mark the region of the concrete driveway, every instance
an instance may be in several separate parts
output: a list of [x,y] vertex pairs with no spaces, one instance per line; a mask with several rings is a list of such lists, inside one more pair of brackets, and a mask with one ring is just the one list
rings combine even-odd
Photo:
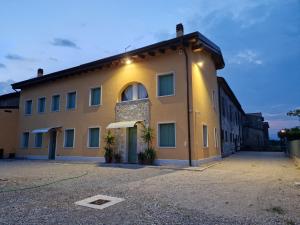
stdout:
[[[193,171],[156,167],[127,166],[123,168],[111,167],[105,167],[93,164],[78,164],[62,162],[34,161],[0,161],[0,224],[290,224],[300,224],[300,187],[294,184],[300,181],[300,169],[295,167],[291,161],[280,153],[269,153],[241,152],[225,159],[216,165],[203,171]],[[125,201],[102,210],[98,210],[75,205],[74,202],[99,194],[106,195],[125,199]]]

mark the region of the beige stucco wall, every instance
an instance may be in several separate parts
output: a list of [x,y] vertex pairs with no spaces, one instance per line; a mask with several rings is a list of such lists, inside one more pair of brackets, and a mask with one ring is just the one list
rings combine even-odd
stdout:
[[[150,103],[150,126],[154,128],[156,137],[157,127],[159,122],[176,122],[176,148],[159,148],[155,137],[154,143],[159,159],[171,159],[188,160],[187,116],[186,103],[186,92],[185,59],[183,54],[179,54],[179,51],[170,51],[165,54],[149,58],[145,60],[115,67],[98,70],[30,87],[22,90],[20,101],[20,113],[19,117],[20,121],[18,140],[20,142],[21,133],[25,131],[30,131],[39,128],[63,126],[57,137],[57,145],[56,156],[103,156],[104,153],[103,148],[105,144],[103,140],[103,136],[106,131],[106,126],[110,123],[115,121],[115,108],[116,104],[119,100],[121,91],[129,84],[133,82],[138,82],[143,84],[148,92]],[[194,65],[190,68],[193,72],[193,101],[194,107],[192,124],[195,123],[195,112],[201,112],[201,119],[196,121],[198,125],[205,121],[209,126],[209,148],[204,151],[201,146],[202,141],[196,138],[198,143],[192,144],[193,148],[197,152],[193,155],[193,159],[198,159],[213,156],[219,154],[219,150],[213,147],[213,127],[218,127],[218,122],[217,111],[213,111],[210,100],[210,89],[213,88],[217,91],[215,69],[211,58],[206,55],[199,56],[200,53],[189,53],[193,61],[201,59],[206,63],[201,73]],[[175,72],[175,95],[168,97],[157,97],[157,74]],[[44,136],[43,148],[39,149],[33,148],[34,142],[34,136],[30,133],[29,149],[17,149],[17,156],[36,155],[48,155],[48,135]],[[98,126],[101,127],[101,145],[99,149],[89,149],[87,146],[88,127]],[[89,92],[91,87],[102,86],[102,105],[98,107],[89,107]],[[72,149],[63,149],[63,133],[65,128],[75,128],[75,147]],[[71,91],[77,91],[77,108],[72,111],[66,111],[66,94]],[[51,96],[55,94],[61,94],[60,112],[50,112],[50,108]],[[46,113],[38,114],[36,109],[38,97],[46,96]],[[24,116],[24,102],[28,99],[33,99],[33,114],[30,116]],[[196,137],[201,135],[194,124],[192,135],[197,132]]]
[[[218,94],[218,89],[216,71],[215,66],[212,59],[210,55],[205,52],[195,53],[191,55],[192,87],[191,94],[192,92],[192,99],[193,105],[191,109],[190,109],[193,127],[192,126],[193,152],[193,159],[200,159],[214,157],[220,155],[220,136]],[[205,123],[208,127],[208,147],[203,148],[202,127]],[[214,128],[218,129],[217,130],[217,148],[215,145]],[[213,103],[212,95],[214,89],[215,93],[215,103]]]
[[0,109],[0,149],[4,149],[4,158],[8,157],[9,153],[16,153],[17,143],[17,130],[18,122],[19,110],[17,109]]

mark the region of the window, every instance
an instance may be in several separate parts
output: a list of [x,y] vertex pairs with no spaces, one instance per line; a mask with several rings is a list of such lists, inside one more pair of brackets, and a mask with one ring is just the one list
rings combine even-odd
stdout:
[[52,96],[52,100],[51,111],[54,112],[58,112],[60,107],[60,95],[54,95]]
[[42,97],[38,99],[38,113],[44,113],[45,111],[46,102],[46,98],[44,97]]
[[74,147],[75,135],[75,129],[65,129],[64,138],[64,147],[67,148],[72,148]]
[[98,128],[89,128],[88,135],[88,147],[93,148],[99,148],[100,146],[100,128],[96,127]]
[[67,109],[75,109],[76,107],[76,92],[71,92],[67,94]]
[[122,93],[121,97],[121,101],[129,101],[141,99],[146,99],[148,98],[148,94],[146,89],[143,85],[138,83],[134,83],[134,84],[128,86]]
[[207,125],[203,125],[203,147],[208,147],[208,129]]
[[174,74],[171,73],[171,74],[158,75],[158,96],[170,96],[174,95]]
[[221,133],[221,140],[224,141],[224,130],[222,128]]
[[90,93],[90,106],[99,106],[101,103],[101,88],[99,87],[95,88],[91,88]]
[[218,135],[217,128],[214,128],[214,133],[215,147],[217,148],[219,144],[218,143]]
[[24,132],[22,133],[21,146],[23,148],[28,148],[29,144],[29,132]]
[[35,136],[35,148],[41,148],[42,147],[43,137],[43,133],[36,133]]
[[225,132],[225,142],[229,141],[228,140],[228,134],[226,130]]
[[25,103],[25,114],[27,115],[31,115],[32,113],[32,100],[27,100]]
[[175,123],[161,123],[163,124],[159,124],[159,143],[159,147],[175,147],[176,145],[176,132],[175,127],[176,129]]

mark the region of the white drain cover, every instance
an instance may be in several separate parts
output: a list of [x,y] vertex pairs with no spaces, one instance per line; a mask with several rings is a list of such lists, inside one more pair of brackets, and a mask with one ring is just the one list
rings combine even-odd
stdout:
[[96,209],[103,209],[118,203],[123,201],[126,200],[122,198],[118,198],[104,195],[97,195],[75,202],[76,206],[77,205],[88,207]]

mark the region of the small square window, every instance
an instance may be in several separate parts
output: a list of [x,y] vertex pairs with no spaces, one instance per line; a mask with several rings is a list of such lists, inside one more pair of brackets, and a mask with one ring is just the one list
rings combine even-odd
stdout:
[[25,114],[27,115],[31,115],[32,113],[32,100],[27,100],[25,103]]
[[60,108],[60,95],[53,95],[52,98],[51,111],[54,112],[58,112]]
[[67,94],[67,109],[75,109],[76,107],[76,92],[71,92]]
[[74,146],[75,134],[75,130],[73,129],[67,129],[65,130],[64,143],[64,147],[67,148],[73,148]]
[[38,99],[38,113],[44,113],[45,112],[46,102],[46,98],[44,97],[42,97]]
[[89,132],[87,133],[89,133],[88,137],[89,137],[88,143],[88,147],[93,148],[99,148],[100,146],[100,128],[89,128]]
[[174,75],[172,72],[171,74],[159,75],[158,76],[158,96],[170,96],[174,95]]
[[43,139],[43,133],[36,133],[35,136],[35,148],[41,148],[42,147]]
[[92,88],[90,91],[90,106],[96,106],[101,105],[101,88],[99,87],[95,88]]
[[159,147],[170,147],[172,148],[176,146],[176,138],[175,123],[161,123],[163,124],[159,124]]

